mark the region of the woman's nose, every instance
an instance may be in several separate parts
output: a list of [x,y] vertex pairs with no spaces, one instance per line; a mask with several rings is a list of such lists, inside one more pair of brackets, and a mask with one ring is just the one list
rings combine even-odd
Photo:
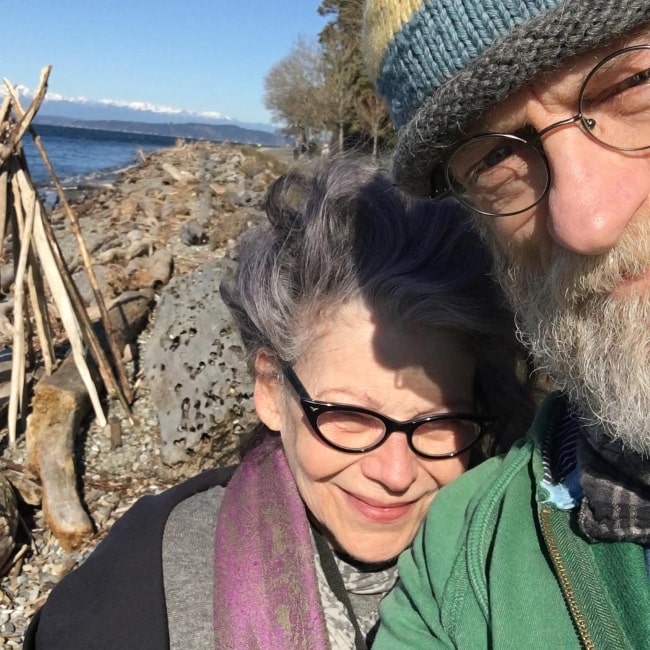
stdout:
[[648,200],[650,193],[650,161],[647,155],[612,150],[590,138],[576,126],[550,133],[542,139],[551,170],[551,184],[546,204],[547,229],[557,244],[570,251],[585,255],[603,254],[615,246],[628,224]]
[[405,492],[417,478],[418,462],[416,455],[409,447],[406,435],[400,432],[394,432],[389,437],[380,447],[366,454],[362,461],[362,469],[365,476],[370,479],[379,482],[390,492],[399,493]]

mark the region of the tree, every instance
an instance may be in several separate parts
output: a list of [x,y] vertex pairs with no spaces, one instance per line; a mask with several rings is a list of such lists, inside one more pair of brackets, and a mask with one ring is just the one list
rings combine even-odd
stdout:
[[354,48],[343,39],[331,40],[323,54],[325,79],[323,90],[323,97],[324,119],[329,129],[337,133],[338,148],[341,152],[344,147],[344,140],[346,128],[354,121],[355,113],[355,86],[357,78],[356,72],[350,63],[354,55]]
[[265,105],[271,111],[274,121],[285,123],[288,131],[298,134],[307,142],[313,131],[327,130],[336,133],[339,150],[343,150],[347,139],[366,144],[372,142],[373,155],[377,156],[378,144],[393,132],[383,102],[377,97],[365,71],[359,43],[364,0],[322,0],[318,10],[321,15],[332,17],[320,33],[318,43],[299,40],[290,53],[270,70],[265,80]]
[[358,40],[361,27],[363,0],[323,0],[318,10],[322,16],[333,15],[334,19],[325,26],[321,32],[319,38],[323,51],[325,70],[326,117],[328,124],[338,135],[338,149],[343,150],[346,132],[350,130],[356,122],[356,106],[360,80],[364,78],[362,60]]
[[371,85],[367,85],[360,93],[357,99],[357,115],[361,129],[369,134],[372,140],[372,154],[373,158],[377,158],[379,140],[394,131],[386,105],[377,94]]
[[299,133],[306,142],[312,130],[319,130],[324,126],[323,111],[323,91],[325,80],[323,52],[320,44],[300,38],[296,43],[288,55],[272,67],[265,78],[264,104],[272,112],[272,119],[276,122],[284,122],[290,132]]

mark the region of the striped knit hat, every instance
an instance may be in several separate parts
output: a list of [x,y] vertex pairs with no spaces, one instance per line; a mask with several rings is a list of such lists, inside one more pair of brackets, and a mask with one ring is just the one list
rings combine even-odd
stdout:
[[429,195],[431,175],[445,148],[459,139],[463,130],[488,108],[501,101],[541,72],[554,69],[566,58],[607,43],[650,22],[650,0],[366,0],[362,44],[369,74],[388,106],[394,122],[400,129],[398,144],[393,159],[393,172],[397,183],[410,192],[424,196]]

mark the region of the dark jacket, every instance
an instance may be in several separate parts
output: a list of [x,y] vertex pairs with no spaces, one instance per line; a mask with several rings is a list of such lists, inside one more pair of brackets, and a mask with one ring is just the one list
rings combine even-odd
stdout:
[[116,523],[108,536],[79,568],[64,578],[53,591],[45,604],[32,620],[25,637],[24,650],[159,650],[170,647],[162,570],[162,544],[165,525],[172,510],[185,499],[216,486],[228,484],[235,467],[207,471],[172,488],[159,495],[143,497]]

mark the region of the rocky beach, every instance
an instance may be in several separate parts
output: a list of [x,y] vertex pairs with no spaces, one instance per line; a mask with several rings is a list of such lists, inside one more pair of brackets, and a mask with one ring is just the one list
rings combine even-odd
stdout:
[[[130,416],[117,398],[104,396],[102,402],[108,425],[101,426],[89,408],[75,433],[75,472],[82,515],[88,518],[89,532],[72,537],[54,533],[41,501],[43,485],[30,467],[29,425],[12,448],[4,431],[0,440],[0,471],[19,493],[19,524],[10,561],[3,570],[0,586],[0,647],[20,649],[26,624],[56,583],[85,559],[132,503],[143,495],[158,493],[182,478],[207,468],[237,462],[240,436],[252,427],[251,383],[242,361],[241,346],[218,292],[220,278],[234,265],[237,237],[249,228],[264,221],[263,200],[267,187],[286,167],[286,152],[205,142],[178,143],[173,147],[141,155],[140,163],[123,172],[110,184],[87,185],[65,191],[79,222],[105,302],[110,303],[130,295],[145,296],[149,304],[147,323],[124,350],[124,363],[134,394]],[[66,215],[56,204],[50,217],[60,247],[90,314],[97,308]],[[2,289],[7,292],[12,278],[2,270]]]

